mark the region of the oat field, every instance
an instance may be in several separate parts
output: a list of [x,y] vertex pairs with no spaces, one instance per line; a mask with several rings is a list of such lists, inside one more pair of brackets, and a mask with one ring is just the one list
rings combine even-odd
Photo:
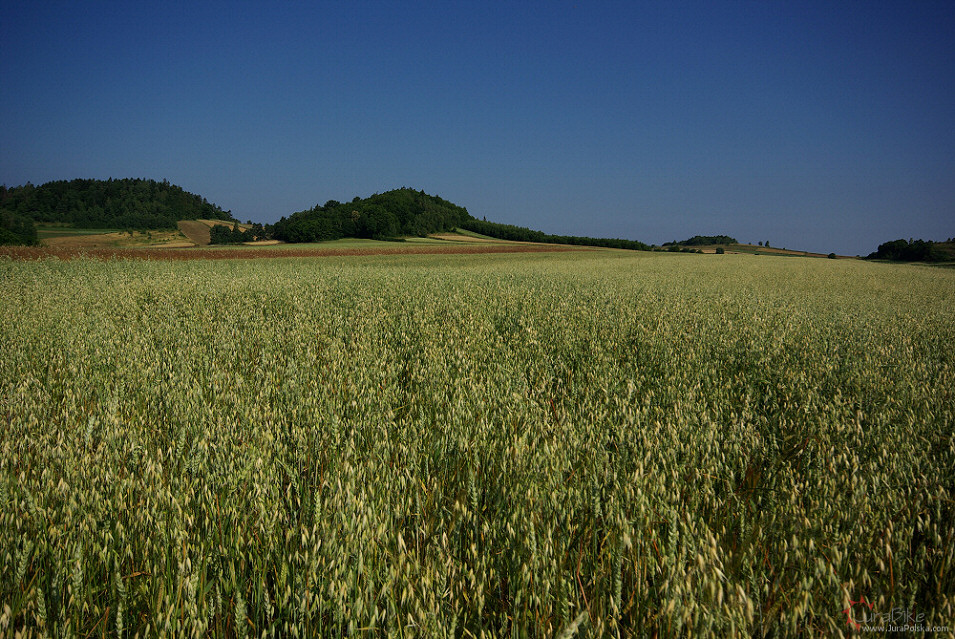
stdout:
[[591,251],[541,254],[380,256],[174,262],[114,260],[0,261],[0,636],[434,637],[839,636],[900,610],[929,629],[955,628],[955,271],[839,260]]

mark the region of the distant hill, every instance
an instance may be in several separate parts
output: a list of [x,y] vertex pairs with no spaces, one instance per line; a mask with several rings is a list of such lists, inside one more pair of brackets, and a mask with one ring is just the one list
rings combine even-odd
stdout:
[[873,259],[908,262],[938,262],[955,260],[955,238],[950,238],[944,242],[938,242],[919,240],[909,241],[901,239],[881,244],[875,252],[869,254],[865,259]]
[[441,198],[407,188],[401,188],[362,199],[357,197],[346,204],[331,199],[323,205],[295,213],[272,226],[272,236],[276,239],[288,242],[317,242],[351,237],[381,239],[394,239],[403,236],[417,236],[452,230],[471,217],[465,208],[453,204]]
[[724,245],[728,245],[739,244],[735,238],[725,235],[707,236],[701,236],[697,235],[680,242],[666,242],[662,246],[701,246]]
[[522,227],[478,220],[472,217],[465,208],[424,192],[403,187],[364,199],[356,198],[349,203],[342,203],[332,200],[308,210],[295,213],[288,218],[283,218],[271,227],[272,238],[288,242],[316,242],[351,237],[379,239],[399,239],[405,236],[420,236],[462,229],[496,239],[520,241],[648,250],[648,245],[630,240],[552,235]]
[[178,220],[207,219],[232,220],[231,213],[202,198],[166,181],[139,179],[96,180],[90,179],[75,179],[70,181],[52,181],[39,186],[29,184],[10,188],[0,186],[0,217],[3,221],[2,229],[12,232],[12,226],[18,224],[21,230],[36,223],[47,224],[64,224],[79,228],[148,230],[155,229],[175,229]]
[[230,243],[255,239],[273,239],[291,243],[318,242],[351,237],[402,241],[405,237],[422,236],[461,229],[504,240],[644,250],[651,249],[647,244],[632,240],[553,235],[527,228],[474,219],[465,208],[434,195],[408,188],[401,188],[344,203],[333,200],[282,218],[273,225],[252,225],[251,229],[236,229],[231,213],[166,181],[139,179],[100,180],[77,179],[70,181],[56,181],[37,186],[30,184],[9,188],[0,185],[0,244],[37,244],[37,225],[44,225],[43,234],[55,227],[141,231],[176,229],[179,222],[202,220],[227,220],[233,228],[211,226],[209,239],[200,243]]

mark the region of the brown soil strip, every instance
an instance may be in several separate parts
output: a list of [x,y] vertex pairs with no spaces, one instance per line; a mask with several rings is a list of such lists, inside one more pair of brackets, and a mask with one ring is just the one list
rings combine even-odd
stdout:
[[63,247],[22,247],[10,246],[0,247],[0,258],[10,258],[16,260],[36,260],[54,258],[63,260],[87,258],[106,260],[116,259],[171,260],[203,260],[248,259],[303,257],[367,256],[394,255],[526,253],[580,251],[593,250],[589,247],[559,245],[522,244],[516,245],[409,246],[356,248],[260,249],[253,247],[211,250],[194,248],[190,249],[160,248],[122,249]]

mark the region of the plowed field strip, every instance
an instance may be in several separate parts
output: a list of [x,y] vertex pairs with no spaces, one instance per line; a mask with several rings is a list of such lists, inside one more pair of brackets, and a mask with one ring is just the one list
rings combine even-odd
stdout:
[[51,258],[65,259],[90,258],[96,259],[197,260],[246,259],[303,257],[362,256],[409,254],[463,254],[556,252],[594,250],[589,247],[531,244],[504,245],[421,246],[360,248],[258,249],[253,247],[230,249],[124,249],[36,247],[0,247],[0,258],[7,257],[17,260],[35,260]]

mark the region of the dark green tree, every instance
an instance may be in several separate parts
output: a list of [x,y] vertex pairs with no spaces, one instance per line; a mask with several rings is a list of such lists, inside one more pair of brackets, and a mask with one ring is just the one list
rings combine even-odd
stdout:
[[879,246],[877,251],[868,255],[866,259],[882,259],[886,260],[915,262],[919,261],[930,262],[942,261],[947,257],[945,253],[937,247],[932,241],[898,239],[894,241],[884,243]]
[[0,245],[25,245],[30,246],[38,244],[37,232],[34,223],[29,219],[4,210],[0,210]]

